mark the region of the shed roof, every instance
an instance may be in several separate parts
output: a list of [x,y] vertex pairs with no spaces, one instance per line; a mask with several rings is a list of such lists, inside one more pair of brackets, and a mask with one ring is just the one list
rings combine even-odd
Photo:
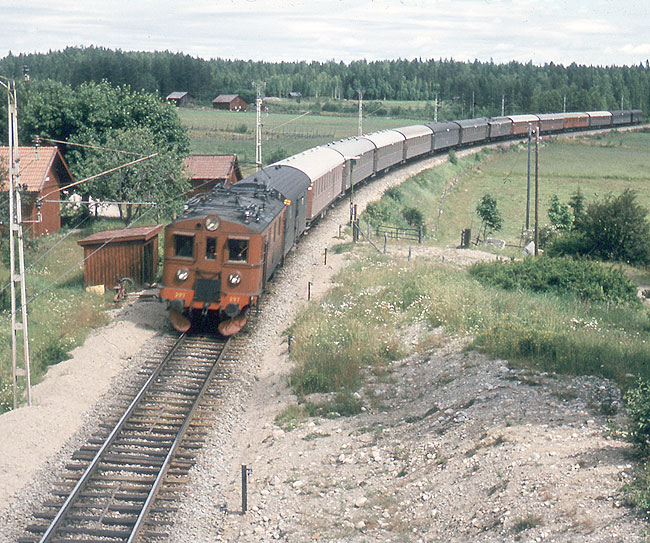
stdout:
[[181,99],[186,96],[189,95],[189,92],[183,91],[174,91],[176,92],[172,92],[165,98],[168,100],[176,100]]
[[191,179],[227,179],[231,174],[234,168],[238,170],[236,154],[212,154],[210,155],[190,155],[185,159],[184,166],[184,173]]
[[148,226],[133,228],[128,228],[98,232],[78,241],[78,244],[82,246],[93,245],[97,245],[107,243],[115,243],[131,241],[147,241],[157,235],[162,230],[163,225]]
[[[45,183],[49,180],[49,173],[55,168],[61,183],[68,184],[73,178],[67,166],[57,147],[32,147],[22,146],[18,148],[20,184],[27,185],[29,192],[41,192]],[[9,147],[0,147],[0,170],[8,169],[9,159]],[[8,190],[7,172],[1,171],[0,181],[2,186],[2,190]]]
[[239,95],[235,94],[224,94],[217,96],[213,101],[213,103],[229,103],[234,99],[239,97]]

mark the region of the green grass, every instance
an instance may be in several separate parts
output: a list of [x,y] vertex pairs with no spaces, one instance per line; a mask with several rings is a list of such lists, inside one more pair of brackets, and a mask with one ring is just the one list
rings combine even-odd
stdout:
[[[380,202],[370,205],[370,213],[361,216],[361,221],[380,222],[394,226],[407,226],[401,214],[405,208],[412,207],[419,209],[424,217],[429,240],[438,245],[459,244],[461,231],[466,228],[472,228],[472,241],[476,239],[480,222],[475,210],[482,196],[488,193],[496,197],[498,209],[505,221],[502,230],[491,235],[506,240],[509,245],[519,246],[525,223],[527,171],[527,149],[525,145],[518,145],[508,150],[486,151],[457,161],[456,165],[449,163],[410,178],[399,187],[400,200],[396,203],[387,193]],[[580,189],[586,199],[586,204],[610,193],[618,194],[626,188],[638,190],[638,203],[650,210],[650,192],[646,189],[650,178],[646,151],[650,146],[650,132],[632,132],[628,133],[614,133],[609,136],[562,139],[544,142],[540,155],[540,226],[547,224],[551,197],[556,194],[562,202],[568,202],[571,195]],[[529,226],[534,228],[534,153],[532,163]],[[438,219],[443,191],[454,184],[445,199],[442,213]],[[640,278],[650,279],[646,270],[633,272]],[[512,251],[508,255],[520,255],[520,251]]]
[[470,277],[467,271],[421,260],[416,263],[392,262],[377,256],[367,255],[362,262],[352,266],[336,278],[337,286],[321,302],[312,304],[300,314],[290,332],[294,337],[291,355],[297,363],[290,382],[299,395],[340,390],[354,390],[362,386],[364,368],[381,369],[390,360],[405,354],[399,331],[416,322],[422,322],[430,328],[444,327],[448,334],[473,336],[472,347],[493,356],[506,359],[516,364],[536,367],[543,371],[584,375],[598,375],[614,379],[623,387],[629,385],[629,374],[650,377],[650,344],[646,338],[650,329],[650,315],[647,308],[638,304],[613,306],[603,303],[589,303],[570,296],[522,290],[515,292],[482,285]]
[[[270,157],[278,160],[313,147],[358,134],[358,118],[353,115],[323,115],[310,113],[305,116],[303,111],[294,113],[264,113],[262,117],[263,126],[262,145],[263,160],[267,164]],[[237,112],[192,108],[179,108],[178,112],[184,126],[188,128],[191,141],[191,152],[200,154],[221,153],[236,153],[243,170],[248,173],[254,171],[255,149],[255,135],[256,115],[255,111]],[[368,132],[414,124],[418,122],[412,119],[384,117],[371,117],[363,119],[363,132]]]
[[[32,385],[40,382],[47,371],[48,367],[68,358],[68,354],[74,347],[83,343],[89,331],[107,322],[106,309],[112,307],[112,292],[108,292],[103,296],[86,292],[83,283],[83,264],[84,250],[76,242],[94,232],[124,227],[122,222],[111,220],[101,220],[87,224],[85,229],[73,232],[70,236],[67,229],[27,244],[25,253],[26,267],[26,284],[28,305],[28,326]],[[7,264],[0,265],[0,288],[7,287],[0,299],[2,306],[0,312],[0,413],[13,406],[12,372],[10,300],[8,282],[9,271]],[[23,337],[20,331],[17,335],[19,360],[22,360],[22,350]],[[24,393],[24,379],[20,378],[21,398]],[[8,241],[4,240],[2,250],[8,253]],[[46,252],[46,256],[37,262]]]

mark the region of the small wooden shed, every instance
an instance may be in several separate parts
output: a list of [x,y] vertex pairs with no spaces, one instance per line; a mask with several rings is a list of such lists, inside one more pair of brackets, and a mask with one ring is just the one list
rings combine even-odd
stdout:
[[212,102],[213,108],[218,109],[234,111],[247,111],[249,105],[238,95],[228,95],[224,94],[216,97]]
[[169,94],[166,98],[167,101],[174,104],[179,107],[186,106],[192,103],[192,96],[189,92],[183,91],[177,91]]
[[99,232],[80,240],[78,244],[84,248],[84,286],[103,285],[109,290],[117,285],[120,279],[127,277],[133,280],[137,284],[152,283],[156,275],[158,264],[158,235],[163,228],[163,224],[151,226]]

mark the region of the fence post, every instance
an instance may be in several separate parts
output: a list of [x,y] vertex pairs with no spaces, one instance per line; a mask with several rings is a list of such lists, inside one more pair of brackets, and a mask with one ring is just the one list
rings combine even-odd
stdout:
[[312,300],[311,299],[311,290],[312,282],[310,281],[308,281],[308,301]]
[[411,261],[412,249],[410,245],[409,247],[408,258],[408,262],[410,262]]
[[327,263],[327,257],[328,249],[327,246],[324,250],[324,264],[326,267]]
[[387,246],[388,236],[386,232],[384,235],[384,249],[383,251],[385,255],[387,251]]
[[241,475],[242,481],[241,479],[242,493],[242,515],[246,513],[247,509],[247,481],[248,475],[252,474],[252,469],[247,467],[246,465],[241,465]]
[[420,244],[422,243],[423,233],[423,229],[422,225],[419,225],[418,230],[418,243]]

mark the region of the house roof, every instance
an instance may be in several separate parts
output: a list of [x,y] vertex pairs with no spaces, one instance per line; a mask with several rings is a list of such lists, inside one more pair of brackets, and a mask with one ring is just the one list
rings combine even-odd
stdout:
[[189,95],[189,92],[174,91],[176,92],[172,92],[165,98],[168,100],[176,100],[181,99],[186,96]]
[[[45,184],[49,179],[49,174],[54,170],[58,175],[61,185],[69,184],[73,178],[68,167],[60,153],[57,147],[32,147],[20,146],[18,150],[20,185],[26,185],[29,192],[41,192]],[[0,181],[3,190],[7,190],[8,182],[6,171],[9,163],[9,147],[0,147]]]
[[190,155],[185,159],[184,170],[185,174],[191,179],[227,179],[231,174],[234,168],[238,173],[237,154],[212,154],[210,155]]
[[224,94],[217,96],[213,101],[213,103],[217,102],[218,103],[228,103],[235,99],[239,97],[239,95],[235,94]]

